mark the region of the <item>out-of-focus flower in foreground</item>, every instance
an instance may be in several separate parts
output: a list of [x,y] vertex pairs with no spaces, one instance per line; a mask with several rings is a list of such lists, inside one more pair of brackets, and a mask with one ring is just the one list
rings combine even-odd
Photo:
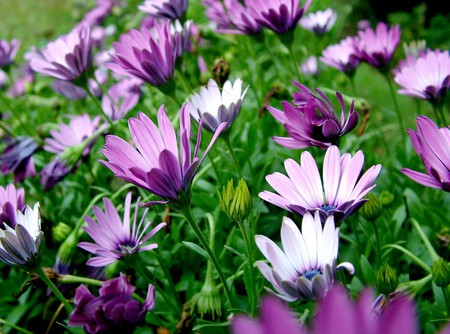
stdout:
[[266,176],[266,180],[279,194],[268,191],[259,192],[259,197],[268,202],[301,216],[308,212],[319,211],[323,222],[329,216],[334,216],[335,223],[339,222],[353,213],[365,203],[364,196],[376,186],[372,184],[381,170],[381,165],[372,166],[360,178],[364,159],[363,151],[359,151],[352,157],[350,153],[345,153],[341,156],[339,150],[336,146],[330,146],[327,150],[324,159],[322,181],[315,161],[311,154],[306,151],[301,154],[301,165],[292,159],[286,159],[284,163],[288,176],[277,172]]
[[182,17],[186,11],[188,6],[188,0],[145,0],[143,4],[137,7],[142,11],[153,17],[173,20],[178,19]]
[[9,184],[5,187],[0,186],[0,223],[6,223],[13,227],[14,218],[16,214],[16,211],[24,209],[24,188],[16,188],[13,184]]
[[321,90],[315,88],[315,91],[319,96],[314,95],[307,87],[301,84],[294,82],[299,91],[293,94],[294,102],[294,106],[286,101],[282,102],[283,111],[270,106],[267,108],[274,118],[283,124],[288,133],[289,137],[274,137],[274,141],[283,146],[292,149],[297,149],[315,146],[325,149],[331,145],[336,144],[339,139],[348,132],[355,128],[358,122],[359,117],[354,108],[353,101],[348,112],[346,114],[342,93],[336,92],[336,96],[341,107],[340,121],[334,107],[329,100]]
[[313,32],[318,35],[322,35],[328,32],[332,28],[336,21],[337,17],[336,13],[333,9],[329,8],[324,11],[318,11],[307,15],[301,18],[299,22],[303,28]]
[[324,297],[333,284],[337,270],[344,268],[353,274],[355,269],[351,263],[346,262],[336,266],[339,244],[339,229],[335,228],[334,219],[331,215],[326,219],[323,229],[319,213],[317,211],[314,216],[310,213],[306,213],[302,220],[302,233],[291,219],[284,217],[281,229],[282,250],[270,239],[259,234],[255,238],[257,246],[272,266],[272,269],[263,261],[256,262],[262,274],[275,288],[275,294],[286,301],[320,299]]
[[428,187],[441,189],[450,193],[450,129],[447,127],[440,128],[430,119],[424,116],[417,117],[417,132],[408,128],[408,132],[415,150],[422,160],[426,170],[427,174],[415,171],[404,167],[401,171],[407,176],[418,183]]
[[8,42],[5,40],[0,40],[0,67],[3,67],[9,65],[13,62],[17,52],[20,46],[20,42],[18,40],[14,39],[10,41],[12,42]]
[[360,60],[356,54],[355,47],[355,43],[357,43],[357,37],[349,36],[337,44],[328,46],[327,48],[323,50],[322,55],[320,59],[323,63],[340,71],[346,73],[352,74],[360,64]]
[[74,299],[75,308],[70,316],[68,325],[72,327],[78,326],[82,326],[85,331],[90,334],[105,333],[117,333],[132,334],[138,324],[143,323],[146,313],[155,307],[154,292],[154,286],[150,284],[148,288],[147,296],[145,300],[142,304],[133,298],[134,286],[130,284],[124,275],[120,272],[120,277],[103,282],[102,286],[99,290],[99,296],[95,298],[84,284],[77,288]]
[[78,243],[80,247],[96,255],[87,261],[87,265],[102,267],[110,264],[124,257],[138,252],[147,251],[158,247],[157,243],[147,243],[151,237],[167,224],[162,222],[150,231],[146,230],[152,225],[150,221],[144,223],[147,210],[143,214],[142,219],[138,223],[138,214],[139,198],[136,204],[133,221],[131,221],[131,193],[128,193],[125,202],[123,219],[120,218],[118,212],[109,199],[104,198],[104,212],[95,205],[93,209],[97,222],[90,217],[84,217],[88,224],[84,229],[91,237],[95,243],[87,242]]
[[39,143],[31,137],[23,136],[16,137],[18,138],[6,140],[7,144],[3,152],[0,156],[1,170],[3,174],[14,174],[14,182],[22,182],[26,177],[35,177],[35,169],[33,161],[33,155],[39,148]]

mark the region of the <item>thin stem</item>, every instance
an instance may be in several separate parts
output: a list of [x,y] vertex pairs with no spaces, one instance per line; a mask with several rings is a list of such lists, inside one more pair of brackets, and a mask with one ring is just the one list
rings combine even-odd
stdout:
[[348,75],[351,85],[353,93],[355,97],[357,96],[357,92],[354,79],[354,75]]
[[84,89],[91,99],[92,101],[93,99],[94,103],[104,118],[110,125],[112,127],[114,124],[110,117],[109,117],[103,109],[98,100],[92,93],[88,87],[86,86]]
[[0,121],[0,129],[2,129],[6,134],[12,138],[14,138],[14,136],[10,130],[4,125],[2,121]]
[[222,283],[223,287],[231,308],[235,308],[235,304],[233,299],[231,293],[230,289],[226,280],[226,278],[222,271],[219,263],[215,255],[209,246],[201,230],[192,215],[191,210],[189,206],[186,207],[179,210],[179,211],[184,217],[196,235],[205,251],[207,252],[208,256],[216,270]]
[[235,153],[232,145],[230,140],[230,136],[228,135],[224,135],[223,138],[229,150],[232,157],[234,163],[238,172],[240,178],[243,178],[243,176],[241,168],[239,162]]
[[373,228],[375,234],[376,242],[376,249],[377,263],[377,267],[379,267],[381,263],[381,242],[378,227],[375,221],[376,220],[370,220],[370,222]]
[[23,122],[22,121],[20,117],[16,112],[16,111],[9,102],[3,95],[4,94],[0,93],[0,98],[5,106],[13,115],[20,125],[28,135],[33,136],[33,134],[34,134],[32,130],[28,128],[28,126]]
[[438,105],[438,111],[441,116],[443,122],[443,126],[448,126],[449,124],[447,122],[443,108],[443,104],[441,101]]
[[34,269],[34,271],[46,284],[52,291],[55,295],[64,305],[68,314],[72,313],[72,307],[65,298],[59,290],[54,284],[47,276],[43,270],[40,266],[39,266]]
[[302,82],[302,78],[300,70],[298,61],[295,53],[293,49],[293,45],[289,46],[288,45],[289,54],[292,62],[294,73],[296,73],[299,82]]
[[391,95],[393,99],[394,104],[397,115],[399,125],[399,129],[402,136],[403,142],[404,144],[406,139],[405,129],[402,118],[399,106],[397,100],[393,85],[388,73],[384,75],[386,79],[387,80]]
[[172,279],[172,276],[169,271],[166,265],[166,263],[162,257],[158,252],[159,251],[155,251],[154,253],[161,269],[162,269],[165,277],[167,278],[168,282],[168,287],[171,292],[173,296],[173,298],[179,305],[180,303],[180,299],[179,301],[178,295],[175,289],[175,285]]
[[0,319],[0,324],[10,327],[18,331],[19,332],[27,334],[32,334],[34,333],[27,330],[9,322],[1,318]]
[[83,277],[71,275],[64,275],[60,274],[59,276],[58,274],[57,282],[61,284],[68,284],[79,283],[97,286],[102,286],[103,281],[98,280],[90,278]]
[[251,315],[254,317],[256,314],[256,306],[257,308],[256,301],[255,281],[254,266],[254,261],[252,247],[248,233],[245,227],[244,221],[237,221],[243,237],[246,249],[248,266],[250,279],[250,286],[246,288],[248,289],[251,311]]
[[444,298],[446,305],[447,313],[447,317],[450,317],[450,301],[449,286],[445,287],[442,287],[442,290]]

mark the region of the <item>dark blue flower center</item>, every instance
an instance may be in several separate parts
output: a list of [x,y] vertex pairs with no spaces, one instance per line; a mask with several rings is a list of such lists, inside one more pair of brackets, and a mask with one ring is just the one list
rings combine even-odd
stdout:
[[321,207],[321,208],[323,211],[328,212],[328,211],[336,209],[336,206],[330,205],[324,205],[322,206]]
[[122,243],[118,246],[118,250],[123,254],[130,255],[134,253],[135,251],[136,245],[134,242],[130,241]]
[[322,275],[322,272],[320,270],[312,269],[313,270],[309,270],[302,275],[307,278],[307,279],[311,281],[314,277],[318,275]]

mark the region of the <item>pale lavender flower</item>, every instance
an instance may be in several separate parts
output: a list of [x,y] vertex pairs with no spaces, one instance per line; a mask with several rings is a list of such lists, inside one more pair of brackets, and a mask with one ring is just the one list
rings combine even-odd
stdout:
[[310,56],[306,61],[301,64],[300,69],[301,73],[308,75],[315,76],[319,74],[318,66],[317,57],[313,56]]
[[302,17],[299,22],[302,27],[318,35],[322,35],[328,32],[334,25],[336,21],[337,17],[336,12],[329,8],[324,11],[319,11],[311,13],[306,16]]
[[190,199],[190,189],[193,178],[206,155],[227,123],[220,124],[203,155],[199,160],[198,154],[201,138],[202,123],[200,123],[193,159],[191,155],[190,139],[191,135],[191,125],[188,105],[184,104],[180,111],[180,149],[177,145],[177,139],[174,128],[167,116],[164,105],[158,110],[158,120],[159,130],[152,120],[141,111],[136,118],[130,118],[128,122],[132,138],[138,150],[137,150],[126,141],[116,136],[106,135],[106,144],[102,152],[109,161],[100,161],[113,172],[115,176],[121,178],[153,193],[161,197],[163,201],[156,203],[187,204],[182,202]]
[[349,36],[337,44],[328,46],[327,48],[323,50],[322,55],[320,59],[323,63],[345,73],[353,73],[360,64],[360,60],[355,52],[355,46],[357,42],[357,37]]
[[376,31],[369,28],[358,32],[359,40],[355,46],[355,50],[357,57],[361,59],[361,61],[366,62],[374,67],[381,68],[387,66],[391,60],[399,42],[401,34],[400,27],[397,25],[389,28],[387,24],[381,22],[377,24]]
[[207,86],[200,89],[200,93],[196,93],[190,98],[189,103],[191,116],[199,123],[201,119],[205,128],[214,133],[222,122],[227,122],[227,126],[226,129],[229,129],[238,115],[244,98],[247,91],[248,87],[242,93],[242,81],[239,77],[233,84],[228,79],[224,84],[222,89],[219,88],[215,80],[211,79],[208,82]]
[[420,184],[429,187],[441,189],[450,193],[450,129],[447,127],[440,128],[431,120],[424,116],[417,117],[417,132],[408,128],[408,132],[415,150],[422,160],[426,170],[427,174],[415,171],[404,167],[401,171],[410,178]]
[[5,187],[0,186],[0,223],[6,223],[13,227],[14,227],[14,218],[17,211],[24,208],[24,188],[16,188],[13,184],[9,184]]
[[[212,0],[202,0],[202,3],[205,8],[205,13],[208,19],[217,25],[218,30],[227,29],[231,28],[232,24],[230,19],[224,6],[222,1]],[[233,3],[237,3],[242,6],[237,0],[225,0],[224,2],[228,4]]]
[[149,30],[145,28],[138,30],[133,29],[121,36],[119,42],[112,43],[116,53],[111,55],[112,61],[106,65],[110,69],[119,74],[140,79],[155,86],[163,86],[172,77],[178,53],[180,39],[174,37],[171,32],[171,21],[166,21],[155,25],[153,29]]
[[262,274],[272,285],[277,296],[287,301],[322,299],[333,284],[337,270],[344,268],[353,274],[355,269],[351,263],[346,262],[336,266],[339,243],[339,229],[335,228],[334,217],[329,215],[322,228],[322,223],[319,212],[315,211],[314,217],[309,211],[303,216],[302,233],[291,219],[284,217],[281,229],[281,239],[283,250],[278,247],[273,241],[263,235],[256,235],[255,239],[257,246],[272,266],[272,268],[263,261],[256,262]]
[[141,94],[141,87],[143,83],[141,80],[133,78],[126,78],[116,84],[112,85],[109,89],[107,93],[102,96],[102,108],[106,115],[108,115],[112,120],[116,120],[124,118],[127,113],[137,104],[140,98]]
[[273,115],[273,117],[283,124],[288,133],[289,137],[273,137],[274,141],[283,146],[292,149],[298,149],[313,146],[317,146],[324,149],[335,143],[344,135],[356,127],[359,118],[358,114],[354,109],[354,102],[351,103],[348,113],[346,113],[342,93],[336,92],[336,96],[341,107],[340,120],[334,107],[322,91],[315,89],[315,91],[319,96],[314,95],[307,87],[296,82],[294,83],[300,90],[293,94],[294,102],[294,106],[286,101],[282,102],[283,111],[270,106],[266,109]]
[[187,10],[188,4],[188,0],[145,0],[143,4],[137,7],[142,11],[153,17],[173,20],[181,18]]
[[0,89],[4,88],[8,81],[8,76],[4,71],[0,69]]
[[18,138],[6,140],[7,144],[3,152],[0,156],[1,170],[3,174],[14,174],[14,182],[22,182],[27,177],[35,177],[35,169],[33,159],[33,155],[39,148],[39,143],[31,137],[23,136],[16,137]]
[[424,55],[426,51],[426,41],[424,40],[414,40],[407,43],[403,43],[403,48],[406,56],[413,56],[414,58],[418,58]]
[[90,217],[86,216],[85,219],[88,224],[84,229],[94,241],[96,243],[86,242],[80,242],[78,246],[96,255],[88,260],[87,264],[91,266],[102,267],[113,263],[120,259],[132,254],[150,250],[158,247],[157,243],[149,243],[150,238],[153,236],[167,224],[162,222],[150,231],[148,230],[152,222],[144,222],[148,210],[147,208],[138,224],[138,216],[139,198],[136,203],[133,221],[131,223],[131,193],[128,194],[125,201],[123,219],[120,218],[117,210],[109,199],[104,198],[104,212],[95,205],[93,209],[97,222]]
[[33,268],[39,263],[38,252],[40,244],[41,234],[41,223],[38,203],[36,203],[32,209],[28,206],[26,206],[23,213],[19,209],[15,213],[13,225],[4,224],[5,230],[0,229],[0,260],[10,265],[17,265],[24,268]]
[[5,40],[0,40],[0,67],[3,67],[9,65],[13,62],[18,50],[20,46],[20,42],[18,40],[14,39],[9,43]]
[[20,69],[20,74],[10,86],[8,89],[8,93],[13,97],[16,97],[24,95],[26,90],[26,86],[34,82],[34,72],[31,68],[29,64],[30,63],[25,63]]
[[400,63],[400,66],[394,70],[394,79],[396,83],[400,85],[402,89],[398,90],[399,93],[434,102],[443,100],[450,88],[450,57],[448,51],[432,50],[429,49],[417,58],[409,56],[406,61]]
[[146,313],[155,307],[154,290],[154,286],[149,284],[145,301],[142,304],[133,298],[133,294],[135,287],[129,283],[124,274],[120,273],[120,277],[103,282],[98,297],[93,296],[85,285],[82,285],[77,288],[74,299],[75,307],[74,311],[70,314],[68,325],[72,327],[81,326],[87,334],[106,333],[118,333],[129,334],[133,333],[137,325],[143,324]]
[[256,18],[251,11],[249,7],[253,5],[253,0],[247,0],[242,3],[238,0],[224,0],[225,9],[223,15],[226,15],[228,18],[228,24],[226,25],[222,24],[222,27],[219,23],[219,27],[218,31],[223,33],[244,34],[255,34],[259,33],[263,29],[263,25],[256,21]]
[[175,44],[178,45],[177,57],[181,57],[184,52],[188,52],[192,49],[191,40],[190,42],[191,34],[191,28],[193,24],[193,20],[187,20],[182,26],[179,20],[177,20],[171,24],[171,33],[175,41]]
[[77,26],[82,27],[91,27],[102,24],[105,18],[111,13],[113,6],[113,1],[101,1],[103,2],[98,2],[96,6],[85,14],[82,20],[78,24]]
[[31,59],[30,64],[33,70],[38,73],[58,79],[68,81],[73,81],[77,79],[86,72],[92,61],[92,51],[93,41],[90,35],[90,30],[86,28],[76,28],[69,33],[50,43],[43,49],[41,54],[37,54]]
[[301,165],[292,159],[287,159],[284,163],[288,176],[277,172],[266,176],[266,180],[279,194],[268,191],[259,192],[259,197],[266,201],[291,212],[303,216],[306,212],[319,211],[323,221],[328,216],[333,215],[337,223],[352,214],[363,205],[366,200],[364,196],[375,187],[373,183],[381,169],[381,165],[374,165],[360,177],[364,159],[364,154],[360,150],[352,157],[349,153],[345,153],[341,156],[339,150],[336,146],[330,146],[327,150],[324,158],[322,182],[317,165],[310,153],[306,151],[301,154]]

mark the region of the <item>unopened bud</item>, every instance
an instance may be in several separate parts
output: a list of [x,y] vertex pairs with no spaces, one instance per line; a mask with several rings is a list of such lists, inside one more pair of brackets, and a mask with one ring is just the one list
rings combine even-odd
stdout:
[[397,276],[391,267],[385,262],[379,269],[376,276],[376,280],[377,288],[380,292],[386,296],[388,296],[395,291],[399,284]]
[[448,262],[441,258],[434,262],[434,263],[432,267],[432,278],[434,282],[438,287],[445,288],[450,284],[450,267]]
[[251,211],[252,207],[252,201],[251,196],[246,183],[242,178],[238,184],[237,188],[234,190],[233,180],[229,180],[227,186],[223,186],[222,196],[218,190],[218,194],[221,208],[227,215],[232,221],[242,221],[247,218]]
[[68,225],[62,222],[61,222],[57,224],[57,225],[53,227],[52,231],[53,237],[57,243],[64,241],[69,235],[72,230],[72,228]]
[[222,59],[216,59],[213,66],[212,70],[212,74],[215,81],[218,83],[219,87],[222,87],[223,85],[228,79],[230,72],[230,66],[228,62],[226,60]]
[[382,206],[380,201],[373,194],[369,194],[368,196],[368,200],[363,206],[360,211],[361,214],[366,220],[371,221],[376,220],[381,215],[382,211]]
[[393,203],[395,198],[393,194],[388,191],[384,190],[385,191],[382,191],[379,197],[379,199],[383,207],[387,207]]

